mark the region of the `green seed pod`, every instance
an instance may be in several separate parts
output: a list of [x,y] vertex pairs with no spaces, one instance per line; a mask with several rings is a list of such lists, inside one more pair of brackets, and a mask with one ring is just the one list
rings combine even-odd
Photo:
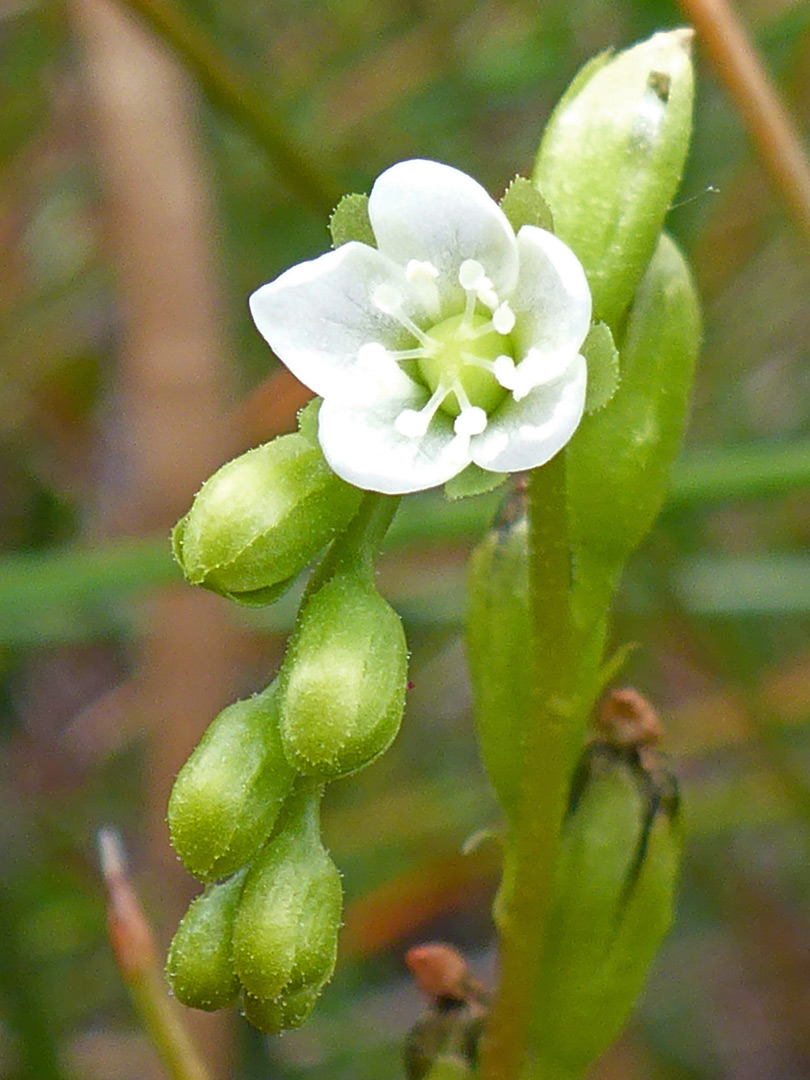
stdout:
[[268,1034],[278,1034],[301,1026],[312,1012],[323,988],[322,983],[311,986],[307,985],[297,990],[282,994],[278,999],[268,1001],[255,998],[243,990],[241,999],[242,1013],[253,1026]]
[[231,945],[234,916],[242,889],[246,871],[242,871],[226,881],[208,886],[204,892],[193,901],[180,923],[172,941],[167,958],[166,974],[172,990],[179,1001],[190,1007],[211,1011],[232,1004],[238,996],[239,984],[234,968]]
[[284,755],[278,731],[278,694],[276,682],[261,694],[226,707],[212,723],[178,775],[169,800],[168,818],[172,844],[188,870],[203,880],[222,878],[245,865],[271,832],[282,803],[291,790],[295,775]]
[[300,773],[330,779],[357,771],[381,754],[396,736],[404,708],[407,671],[407,647],[400,619],[364,573],[344,572],[333,577],[308,600],[280,671],[280,731],[286,758]]
[[281,437],[248,452],[220,468],[202,487],[188,513],[173,530],[174,554],[188,581],[244,603],[256,605],[273,602],[322,547],[347,526],[359,506],[361,492],[337,477],[328,466],[316,441],[298,433]]
[[606,322],[615,332],[652,255],[682,172],[691,133],[693,89],[691,30],[681,29],[659,34],[613,57],[609,52],[593,59],[576,77],[549,120],[540,145],[533,180],[551,208],[555,233],[575,251],[585,269],[593,295],[594,318]]
[[321,844],[319,829],[320,790],[303,783],[293,794],[285,805],[277,830],[255,859],[248,873],[234,924],[233,952],[236,971],[247,994],[263,1002],[271,1002],[327,981],[333,970],[336,958],[338,930],[341,922],[342,894],[339,873]]
[[679,852],[677,788],[673,779],[660,765],[644,767],[640,751],[597,742],[587,748],[576,772],[564,832],[546,948],[533,1005],[533,1040],[545,1075],[578,1080],[589,1064],[613,1041],[624,1024],[643,985],[650,964],[671,921]]
[[577,582],[586,592],[615,577],[656,518],[664,498],[671,464],[680,445],[700,337],[699,303],[687,265],[671,239],[663,236],[635,297],[620,346],[621,382],[611,402],[599,412],[584,417],[566,452],[570,532]]
[[530,666],[527,662],[527,643],[530,639],[528,532],[525,492],[521,487],[507,498],[494,524],[472,553],[468,581],[467,655],[475,703],[475,723],[482,760],[503,810],[510,818],[517,812],[521,734],[529,710]]

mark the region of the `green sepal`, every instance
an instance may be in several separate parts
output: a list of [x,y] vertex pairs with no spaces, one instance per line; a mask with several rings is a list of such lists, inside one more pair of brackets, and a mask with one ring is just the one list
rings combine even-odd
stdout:
[[376,242],[368,212],[369,195],[353,193],[343,196],[330,217],[329,226],[332,239],[332,245],[335,250],[349,241],[356,241],[376,248]]
[[508,477],[507,473],[493,472],[482,468],[474,463],[470,463],[464,470],[444,484],[444,495],[450,501],[461,499],[491,492],[501,485]]
[[571,247],[584,266],[592,292],[595,318],[604,321],[616,332],[654,249],[682,173],[691,133],[693,85],[690,30],[678,30],[659,34],[614,56],[598,57],[587,66],[555,109],[543,134],[532,179],[552,209],[556,234]]
[[176,998],[187,1006],[208,1011],[219,1009],[232,1004],[238,996],[239,985],[232,958],[232,940],[233,922],[243,885],[246,871],[242,870],[222,883],[210,885],[192,902],[180,923],[171,943],[166,964],[166,976]]
[[269,1000],[256,998],[243,990],[240,1001],[242,1014],[254,1027],[267,1034],[278,1034],[300,1027],[312,1012],[322,991],[322,985],[303,987],[293,992],[281,994],[277,999]]
[[620,358],[610,328],[604,322],[597,322],[592,325],[581,351],[587,362],[587,386],[585,408],[587,415],[596,412],[605,407],[612,398],[618,387],[620,379]]
[[318,417],[323,398],[315,397],[302,407],[297,414],[298,432],[312,445],[319,448],[318,429]]
[[277,687],[274,683],[268,690],[249,699],[228,705],[213,721],[175,780],[168,804],[168,820],[172,844],[188,870],[203,881],[222,878],[245,865],[269,835],[282,805],[292,787],[295,776],[284,755],[278,729]]
[[281,738],[287,760],[301,774],[329,779],[347,775],[367,765],[386,750],[398,732],[403,711],[407,676],[407,645],[399,616],[377,591],[369,574],[351,570],[336,574],[307,599],[280,670]]
[[329,979],[334,968],[337,950],[337,935],[341,923],[342,893],[338,871],[322,845],[319,828],[320,788],[301,783],[285,805],[276,830],[253,861],[247,875],[234,922],[233,951],[235,969],[246,992],[259,1001],[270,1002],[314,985],[321,986]]
[[523,225],[530,225],[554,232],[553,216],[549,206],[536,186],[528,179],[518,175],[510,183],[500,201],[500,206],[516,234]]

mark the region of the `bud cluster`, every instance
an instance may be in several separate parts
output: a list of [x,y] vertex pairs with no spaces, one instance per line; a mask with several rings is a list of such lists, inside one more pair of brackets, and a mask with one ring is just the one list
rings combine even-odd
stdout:
[[270,443],[221,468],[207,483],[175,531],[175,551],[188,579],[244,603],[271,602],[330,539],[335,540],[309,583],[279,676],[261,693],[229,705],[216,717],[176,778],[167,815],[173,845],[187,869],[207,885],[181,921],[170,949],[166,971],[176,997],[189,1006],[212,1011],[239,1001],[245,1017],[262,1031],[277,1032],[302,1024],[334,969],[342,906],[340,875],[320,840],[319,809],[325,782],[354,773],[382,753],[396,736],[403,710],[408,653],[400,619],[374,587],[372,555],[393,509],[392,502],[373,495],[358,512],[362,495],[330,472],[310,431],[311,407],[302,414],[302,431]]

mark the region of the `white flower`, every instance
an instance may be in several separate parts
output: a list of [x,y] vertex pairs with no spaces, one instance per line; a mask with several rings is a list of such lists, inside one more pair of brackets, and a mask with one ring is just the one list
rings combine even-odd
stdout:
[[587,368],[579,351],[591,324],[591,298],[584,271],[572,251],[552,234],[534,226],[523,226],[516,236],[501,209],[478,183],[454,168],[424,159],[395,164],[376,179],[367,206],[378,248],[352,241],[314,260],[293,267],[252,295],[249,304],[256,325],[277,355],[302,382],[324,398],[319,415],[319,437],[325,457],[338,476],[363,489],[398,495],[443,484],[472,462],[492,472],[525,470],[545,463],[568,442],[583,416]]

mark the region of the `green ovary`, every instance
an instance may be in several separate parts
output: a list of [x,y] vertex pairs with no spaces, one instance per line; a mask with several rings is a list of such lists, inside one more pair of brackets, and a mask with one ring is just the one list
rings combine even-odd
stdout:
[[[471,355],[481,360],[493,361],[502,354],[513,355],[510,336],[498,334],[493,328],[477,337],[471,337],[466,330],[464,314],[448,318],[427,332],[427,337],[439,346],[433,355],[420,358],[418,364],[421,376],[432,393],[440,383],[449,386],[458,381],[473,405],[482,408],[491,415],[507,393],[491,372],[468,361],[463,357]],[[453,417],[460,415],[461,408],[455,393],[448,393],[441,405],[441,410]],[[488,317],[473,315],[470,328],[474,331],[490,321]]]

